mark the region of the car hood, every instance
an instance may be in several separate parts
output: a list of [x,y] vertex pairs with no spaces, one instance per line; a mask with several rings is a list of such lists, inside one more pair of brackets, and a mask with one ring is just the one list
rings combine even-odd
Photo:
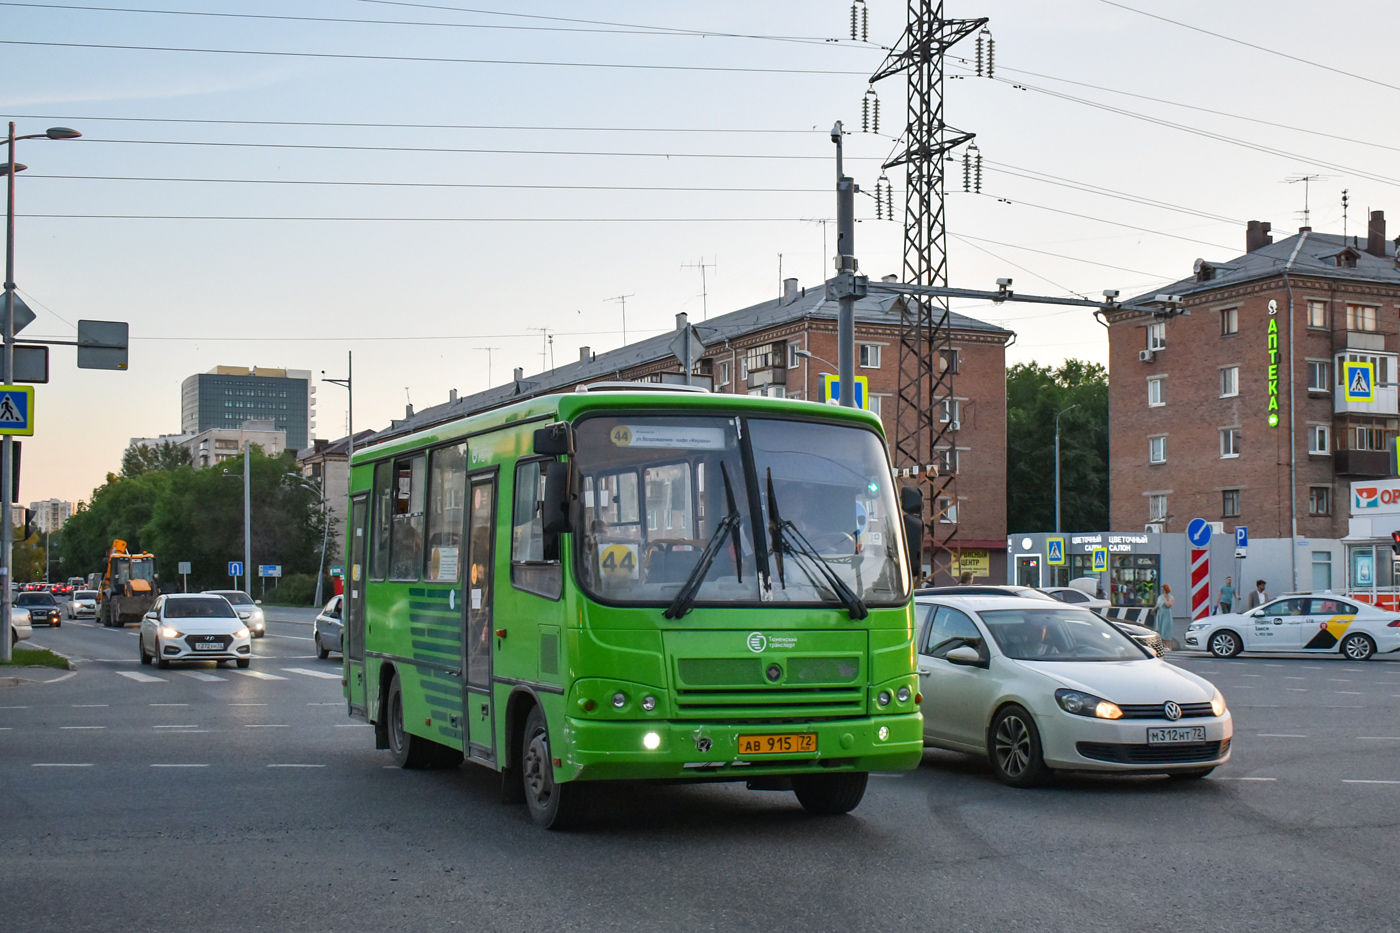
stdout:
[[1125,661],[1079,662],[1021,661],[1011,662],[1029,670],[1041,674],[1062,686],[1092,694],[1119,704],[1151,704],[1171,700],[1189,703],[1210,701],[1215,693],[1215,687],[1206,680],[1158,659]]

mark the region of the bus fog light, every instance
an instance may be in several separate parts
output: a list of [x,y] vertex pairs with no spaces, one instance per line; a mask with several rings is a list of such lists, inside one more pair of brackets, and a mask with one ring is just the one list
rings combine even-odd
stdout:
[[896,698],[901,704],[909,702],[910,696],[910,691],[908,687],[900,687],[896,693]]
[[648,695],[641,702],[641,706],[644,711],[652,711],[656,708],[657,702],[656,697]]
[[622,708],[626,703],[627,698],[625,694],[621,692],[613,694],[612,703],[616,708]]
[[877,703],[882,707],[888,706],[891,700],[891,694],[887,691],[881,691],[877,697]]
[[654,750],[660,747],[661,738],[657,732],[649,732],[644,735],[642,742],[644,747],[648,750]]
[[878,739],[881,741],[886,741],[889,736],[889,730],[887,726],[880,726],[877,732]]

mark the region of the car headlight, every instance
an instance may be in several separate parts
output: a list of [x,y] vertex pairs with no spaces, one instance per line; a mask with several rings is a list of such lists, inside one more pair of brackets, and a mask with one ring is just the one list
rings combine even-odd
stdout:
[[1115,704],[1099,697],[1078,691],[1065,689],[1055,691],[1056,702],[1067,712],[1082,716],[1115,720],[1123,716],[1122,710]]
[[1206,628],[1210,623],[1199,622],[1188,625],[1187,632],[1200,630]]
[[177,629],[167,626],[161,628],[160,633],[161,636],[167,638],[178,638],[182,634]]
[[236,638],[247,638],[251,635],[248,627],[244,626],[234,633]]
[[1217,689],[1210,702],[1213,714],[1217,717],[1221,716],[1227,711],[1227,706],[1223,696]]

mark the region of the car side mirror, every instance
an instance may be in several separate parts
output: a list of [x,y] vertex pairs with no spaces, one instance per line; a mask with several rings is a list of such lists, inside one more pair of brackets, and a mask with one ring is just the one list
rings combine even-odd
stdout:
[[157,613],[153,612],[148,612],[146,615],[146,619],[153,621],[158,621],[158,617]]
[[951,663],[964,666],[986,667],[987,663],[976,648],[968,645],[963,645],[949,651],[944,657]]

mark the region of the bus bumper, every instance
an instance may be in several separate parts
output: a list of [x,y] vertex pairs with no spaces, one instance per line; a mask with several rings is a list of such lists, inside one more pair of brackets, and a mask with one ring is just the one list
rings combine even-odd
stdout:
[[[922,713],[912,713],[813,723],[753,724],[665,721],[606,721],[566,718],[565,754],[555,768],[556,780],[682,779],[739,781],[762,775],[785,775],[839,771],[894,771],[915,769],[922,759]],[[816,734],[816,752],[740,755],[739,737],[805,734]]]

